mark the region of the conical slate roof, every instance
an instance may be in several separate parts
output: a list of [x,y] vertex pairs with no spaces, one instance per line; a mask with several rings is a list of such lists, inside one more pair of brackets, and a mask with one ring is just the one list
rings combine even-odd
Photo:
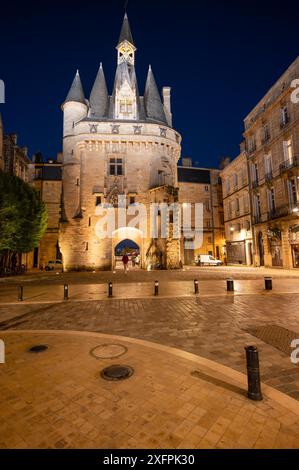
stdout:
[[124,41],[126,40],[132,44],[134,47],[134,43],[130,27],[128,17],[126,12],[123,21],[122,27],[119,38],[118,45]]
[[167,122],[163,106],[161,99],[155,80],[151,67],[150,65],[149,68],[145,87],[144,98],[144,104],[147,117],[152,120],[156,120],[165,123],[167,126]]
[[92,89],[89,102],[90,106],[90,112],[91,116],[95,116],[99,118],[106,116],[108,107],[108,92],[105,78],[103,68],[101,62],[99,70]]
[[66,102],[74,101],[76,102],[80,102],[85,104],[85,98],[83,89],[78,69],[76,73],[76,74],[65,101]]

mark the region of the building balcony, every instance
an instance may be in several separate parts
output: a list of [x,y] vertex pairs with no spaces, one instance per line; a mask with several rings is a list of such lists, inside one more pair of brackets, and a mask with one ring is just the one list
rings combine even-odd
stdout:
[[257,215],[254,215],[253,218],[253,224],[257,224],[262,222],[261,214]]
[[248,153],[251,154],[255,152],[256,150],[256,144],[252,145],[249,149],[248,147]]
[[270,172],[265,173],[265,180],[266,182],[270,182],[273,178],[273,174],[272,171],[268,171]]
[[280,174],[291,169],[299,166],[299,157],[295,156],[291,159],[293,160],[287,160],[282,162],[279,166],[279,168]]
[[268,212],[268,220],[271,220],[282,217],[285,217],[289,215],[295,215],[299,216],[299,202],[295,202],[297,203],[287,204],[273,208],[272,210]]
[[267,144],[265,143],[269,142],[270,138],[270,134],[268,134],[264,136],[265,137],[261,139],[261,141],[262,145]]

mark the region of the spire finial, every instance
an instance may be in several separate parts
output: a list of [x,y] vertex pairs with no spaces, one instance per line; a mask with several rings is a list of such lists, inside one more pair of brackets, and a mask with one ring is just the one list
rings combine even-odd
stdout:
[[119,38],[118,45],[125,41],[129,42],[130,44],[134,46],[134,43],[130,27],[128,17],[126,10],[125,13]]

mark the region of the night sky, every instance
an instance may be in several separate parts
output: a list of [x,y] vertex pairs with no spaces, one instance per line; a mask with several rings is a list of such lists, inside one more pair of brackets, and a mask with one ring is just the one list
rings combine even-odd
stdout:
[[[128,14],[135,43],[137,47],[136,64],[140,93],[143,94],[147,70],[150,62],[160,91],[163,85],[172,86],[172,107],[174,126],[183,136],[183,156],[191,156],[195,165],[217,168],[221,156],[236,156],[242,139],[243,119],[275,81],[299,54],[298,2],[249,1],[129,0]],[[0,12],[0,78],[6,83],[6,104],[0,104],[6,133],[18,133],[20,145],[29,147],[30,155],[40,150],[45,158],[55,157],[62,145],[62,113],[60,107],[68,91],[77,68],[79,69],[86,97],[88,97],[100,63],[102,61],[110,94],[112,89],[116,64],[116,46],[124,13],[124,1],[120,0],[20,2],[4,0]]]

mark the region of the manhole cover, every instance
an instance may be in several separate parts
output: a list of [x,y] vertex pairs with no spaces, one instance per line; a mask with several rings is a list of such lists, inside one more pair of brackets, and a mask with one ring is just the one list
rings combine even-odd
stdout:
[[103,369],[101,372],[101,377],[106,380],[116,381],[121,380],[127,379],[127,378],[131,377],[134,372],[133,368],[129,366],[123,365],[113,365]]
[[101,344],[91,349],[90,354],[94,357],[98,359],[105,359],[116,358],[121,356],[127,352],[127,348],[124,346],[120,344]]
[[32,347],[29,350],[29,352],[33,352],[37,353],[42,352],[48,349],[48,346],[44,345],[36,345]]

